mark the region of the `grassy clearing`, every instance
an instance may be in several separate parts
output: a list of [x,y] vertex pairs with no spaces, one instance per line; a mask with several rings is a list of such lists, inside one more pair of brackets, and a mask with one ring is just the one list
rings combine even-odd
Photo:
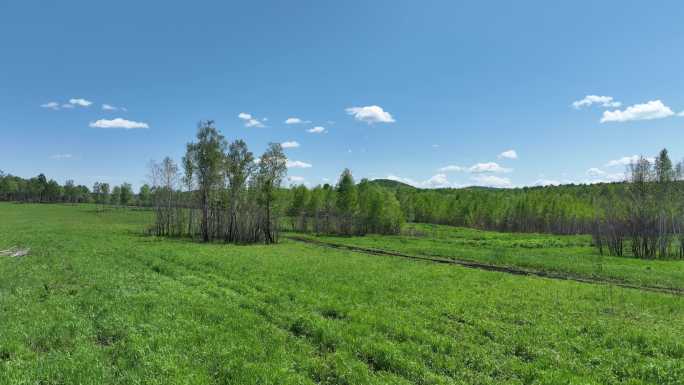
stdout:
[[159,239],[140,235],[148,213],[123,210],[99,212],[88,206],[26,205],[0,204],[0,250],[15,245],[31,247],[31,255],[20,258],[0,258],[0,384],[414,384],[682,384],[684,373],[684,308],[681,297],[608,287],[517,276],[385,257],[372,257],[289,242],[273,246],[231,246]]
[[675,261],[643,260],[634,258],[602,256],[591,245],[590,236],[559,236],[543,234],[524,234],[502,233],[446,226],[423,224],[409,224],[401,236],[388,236],[368,235],[361,237],[315,237],[319,239],[349,245],[393,251],[411,254],[475,261],[498,265],[510,266],[590,278],[613,280],[629,284],[684,289],[684,261]]

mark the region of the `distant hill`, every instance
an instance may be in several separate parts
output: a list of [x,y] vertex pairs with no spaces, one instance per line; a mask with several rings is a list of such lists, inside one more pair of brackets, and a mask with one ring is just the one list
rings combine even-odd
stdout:
[[401,189],[418,190],[418,188],[402,182],[394,180],[386,179],[375,179],[369,182],[371,183],[385,188],[398,190]]
[[498,190],[498,188],[481,186],[473,186],[457,188],[450,187],[444,188],[418,188],[403,182],[387,179],[375,179],[369,182],[371,183],[385,188],[397,190],[426,190],[443,191],[466,190]]

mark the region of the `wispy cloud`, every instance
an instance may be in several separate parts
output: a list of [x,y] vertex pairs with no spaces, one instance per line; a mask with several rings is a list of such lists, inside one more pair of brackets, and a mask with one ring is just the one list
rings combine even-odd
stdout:
[[[265,127],[263,123],[254,117],[250,114],[248,113],[242,112],[238,114],[238,118],[244,121],[245,128],[246,127],[256,127],[258,128]],[[261,119],[264,121],[267,119]]]
[[116,111],[120,110],[124,112],[128,110],[124,107],[119,107],[108,104],[102,104],[101,108],[105,111]]
[[148,123],[132,121],[120,118],[115,119],[101,119],[90,123],[89,126],[95,128],[119,128],[127,130],[136,129],[149,128]]
[[[625,166],[635,163],[640,159],[640,156],[636,155],[631,155],[633,156],[625,156],[617,159],[611,160],[605,164],[606,167]],[[656,159],[653,157],[644,157],[650,162],[652,162]]]
[[449,166],[445,166],[439,169],[439,171],[444,172],[458,172],[466,170],[464,169],[466,168],[456,165],[447,165]]
[[475,164],[469,167],[464,167],[457,165],[448,165],[440,168],[439,171],[442,172],[463,172],[461,171],[469,172],[474,174],[487,173],[504,173],[511,172],[512,169],[503,167],[495,162],[484,162]]
[[301,161],[295,160],[287,160],[286,164],[287,168],[311,168],[312,164]]
[[470,178],[475,184],[479,186],[490,187],[498,187],[496,188],[511,187],[512,185],[511,181],[509,178],[492,175],[478,175]]
[[296,117],[289,117],[283,122],[288,125],[296,124],[311,123],[311,121],[309,120],[304,120],[300,118]]
[[45,108],[56,110],[57,110],[60,108],[60,104],[57,102],[51,101],[53,102],[50,102],[40,105],[40,107]]
[[460,185],[450,182],[446,174],[440,173],[434,175],[428,179],[423,181],[417,181],[413,179],[399,176],[392,174],[388,175],[386,179],[392,180],[408,184],[415,187],[422,188],[450,188],[461,187]]
[[300,144],[296,141],[286,141],[282,143],[281,144],[282,148],[286,149],[289,148],[295,148],[300,147]]
[[50,156],[50,159],[59,160],[61,160],[72,159],[74,155],[67,153],[63,154],[55,154]]
[[478,163],[470,167],[468,171],[472,173],[507,173],[513,170],[509,168],[505,168],[494,162],[487,162],[483,163]]
[[614,100],[614,98],[610,96],[587,95],[583,99],[573,102],[572,105],[575,109],[579,109],[583,107],[587,107],[593,104],[599,104],[603,107],[610,108],[620,107],[622,103]]
[[621,181],[625,179],[625,173],[619,173],[607,172],[595,167],[587,169],[586,174],[589,178],[585,183],[591,183],[612,182]]
[[59,104],[59,102],[53,101],[40,105],[40,107],[54,110],[65,109],[72,109],[78,106],[81,107],[88,107],[93,104],[91,101],[81,98],[72,98],[66,103]]
[[606,172],[595,167],[591,168],[589,168],[586,172],[587,175],[591,177],[600,177],[606,174]]
[[326,130],[324,127],[320,126],[316,126],[307,130],[307,132],[311,133],[320,134],[326,132]]
[[518,159],[518,155],[516,151],[512,149],[508,150],[507,150],[499,154],[498,157],[500,159],[509,159],[513,160]]
[[611,122],[621,122],[658,119],[665,118],[672,116],[674,113],[671,108],[665,105],[659,99],[645,103],[632,105],[623,110],[604,111],[600,123]]
[[356,120],[368,123],[368,124],[379,123],[391,123],[395,121],[391,114],[383,109],[382,107],[375,105],[359,107],[351,107],[346,109],[347,114],[353,116]]
[[92,102],[88,100],[81,98],[73,98],[69,100],[69,102],[70,104],[79,106],[83,107],[87,107],[93,104],[92,103]]

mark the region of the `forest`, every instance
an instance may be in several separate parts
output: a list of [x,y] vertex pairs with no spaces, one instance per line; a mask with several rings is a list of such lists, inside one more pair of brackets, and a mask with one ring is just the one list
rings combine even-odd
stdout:
[[681,162],[675,165],[664,148],[653,161],[642,157],[628,167],[623,182],[500,189],[479,187],[455,189],[421,189],[389,180],[362,180],[357,183],[350,170],[344,170],[335,185],[326,184],[310,188],[303,185],[284,187],[283,182],[287,172],[287,159],[279,144],[271,144],[263,155],[255,158],[243,140],[227,141],[210,120],[199,124],[196,141],[188,144],[180,166],[170,158],[150,163],[149,183],[142,185],[136,194],[128,183],[113,187],[103,182],[95,183],[92,189],[69,180],[63,186],[42,174],[28,180],[0,172],[0,200],[21,202],[68,203],[92,202],[104,205],[139,206],[154,210],[156,220],[150,231],[156,235],[190,237],[208,241],[218,240],[231,243],[277,242],[279,230],[342,235],[399,234],[404,222],[441,224],[507,232],[564,234],[591,234],[598,252],[618,256],[629,255],[640,258],[684,258],[684,167]]

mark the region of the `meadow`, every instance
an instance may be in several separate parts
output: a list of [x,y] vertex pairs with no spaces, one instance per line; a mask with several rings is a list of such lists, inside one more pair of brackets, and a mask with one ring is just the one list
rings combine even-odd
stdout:
[[652,260],[601,255],[593,245],[589,235],[566,235],[505,233],[431,224],[407,224],[399,236],[370,234],[362,237],[340,237],[320,236],[308,238],[326,242],[423,256],[480,262],[497,266],[507,266],[529,271],[548,273],[571,278],[587,279],[654,288],[672,289],[684,293],[684,260]]
[[[684,384],[684,304],[680,295],[487,271],[316,246],[286,239],[276,245],[239,246],[146,236],[143,230],[151,221],[151,212],[98,207],[92,205],[0,204],[0,249],[18,246],[31,248],[28,257],[0,257],[0,384],[668,384]],[[437,226],[412,225],[401,236],[320,237],[324,240],[420,254],[428,254],[609,278],[642,284],[682,287],[682,262],[648,261],[595,256],[585,238],[491,233]]]

